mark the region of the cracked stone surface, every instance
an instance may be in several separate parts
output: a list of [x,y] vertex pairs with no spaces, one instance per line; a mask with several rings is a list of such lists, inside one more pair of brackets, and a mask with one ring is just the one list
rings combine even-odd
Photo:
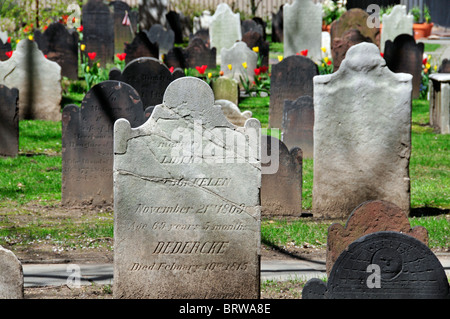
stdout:
[[156,106],[150,118],[142,126],[132,129],[126,120],[118,120],[115,125],[114,183],[115,215],[115,253],[114,262],[115,282],[114,293],[116,298],[259,298],[260,204],[261,167],[259,157],[259,121],[252,119],[247,120],[244,127],[237,127],[227,121],[219,106],[214,105],[214,95],[211,89],[204,81],[189,76],[172,82],[165,92],[162,104]]

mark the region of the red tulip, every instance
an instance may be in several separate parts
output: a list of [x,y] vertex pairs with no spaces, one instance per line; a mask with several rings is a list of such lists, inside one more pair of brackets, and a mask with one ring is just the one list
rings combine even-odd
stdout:
[[306,50],[301,51],[300,54],[302,56],[307,56],[308,52],[307,48]]
[[94,60],[96,56],[96,52],[88,52],[88,57],[92,60]]
[[11,37],[8,37],[7,42],[7,43],[11,43]]
[[384,57],[384,53],[382,52],[380,52],[381,57],[385,58]]
[[327,65],[331,65],[332,64],[331,60],[328,60]]
[[197,66],[195,67],[197,71],[201,74],[204,74],[207,68],[207,65],[202,65],[201,67]]
[[426,65],[427,61],[427,58],[424,58],[422,62],[423,65]]
[[44,56],[47,60],[47,55],[45,55]]
[[260,68],[258,68],[254,69],[255,76],[256,75],[260,75],[261,71]]
[[5,53],[8,58],[10,58],[12,56],[13,52],[14,51],[8,51],[6,52]]
[[172,74],[174,70],[174,68],[172,65],[169,69],[169,70]]
[[262,66],[258,69],[260,69],[261,73],[266,73],[268,71],[268,67],[266,66]]
[[83,25],[80,25],[79,29],[78,27],[77,30],[78,32],[82,32],[83,30]]
[[116,55],[120,61],[121,61],[125,60],[126,56],[126,53],[124,53],[118,54],[120,53],[116,54]]

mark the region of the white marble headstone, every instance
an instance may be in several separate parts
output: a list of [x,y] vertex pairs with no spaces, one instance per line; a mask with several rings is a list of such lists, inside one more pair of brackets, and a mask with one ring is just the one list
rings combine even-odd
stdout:
[[[241,76],[243,80],[247,79],[252,83],[255,75],[254,70],[257,66],[258,54],[248,47],[246,43],[241,41],[237,41],[230,49],[223,48],[221,52],[221,71],[223,71],[225,77],[233,78],[239,82],[237,83],[241,83]],[[229,65],[232,65],[230,70]]]
[[380,51],[384,53],[385,42],[388,40],[394,41],[397,36],[401,34],[406,34],[413,35],[413,22],[414,18],[411,14],[407,13],[405,5],[395,5],[389,15],[383,14],[382,19],[382,24],[380,44]]

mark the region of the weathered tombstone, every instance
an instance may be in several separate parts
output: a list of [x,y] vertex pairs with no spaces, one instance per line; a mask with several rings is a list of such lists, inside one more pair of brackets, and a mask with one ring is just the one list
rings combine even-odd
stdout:
[[365,235],[379,231],[393,231],[400,232],[413,237],[428,245],[428,234],[427,229],[421,226],[411,227],[407,214],[394,204],[385,201],[377,200],[364,202],[353,210],[344,227],[339,223],[333,223],[328,229],[326,263],[327,274],[329,274],[334,264],[339,256],[352,242]]
[[259,191],[261,180],[261,165],[258,155],[260,123],[255,119],[248,120],[243,128],[236,127],[227,121],[218,106],[214,106],[214,95],[208,84],[198,78],[186,77],[172,82],[166,90],[162,104],[156,106],[150,118],[140,127],[132,129],[127,121],[121,119],[115,123],[114,132],[115,229],[114,266],[114,298],[160,298],[164,299],[179,298],[209,299],[232,298],[259,298],[260,274],[259,260],[260,234],[260,208]]
[[254,17],[251,19],[257,23],[257,24],[261,26],[263,39],[265,42],[267,38],[267,36],[266,32],[267,24],[261,17]]
[[277,13],[272,13],[272,42],[281,43],[283,43],[283,5],[281,5]]
[[19,149],[19,114],[18,102],[19,94],[18,90],[14,88],[10,89],[4,85],[0,85],[0,157],[13,157],[17,156]]
[[56,63],[45,58],[42,52],[38,48],[36,42],[25,39],[20,41],[10,59],[0,62],[0,83],[10,88],[17,88],[19,91],[19,119],[33,119],[57,121],[61,120],[61,107],[60,105],[62,96],[61,81],[61,67]]
[[182,43],[184,42],[184,38],[189,36],[190,32],[188,25],[189,22],[187,20],[185,16],[181,13],[179,13],[174,11],[170,11],[166,14],[166,18],[168,23],[170,27],[174,32],[174,38],[175,43]]
[[234,45],[236,41],[240,41],[242,38],[241,30],[240,13],[233,13],[230,7],[225,3],[220,3],[217,7],[215,12],[211,20],[209,29],[210,41],[210,46],[211,48],[215,47],[217,51],[216,60],[216,64],[221,64],[221,53],[223,48],[228,49]]
[[321,44],[322,22],[322,5],[319,3],[315,3],[311,0],[294,0],[293,4],[285,3],[283,11],[283,28],[284,58],[295,54],[303,50],[308,50],[308,56],[313,60],[317,62],[321,61]]
[[206,47],[211,48],[210,43],[209,30],[202,30],[204,29],[200,30],[195,33],[190,35],[189,40],[190,38],[190,41],[195,38],[199,38],[203,40],[206,46]]
[[7,52],[11,52],[12,50],[12,48],[11,43],[6,42],[8,41],[3,42],[0,38],[0,61],[5,61],[9,59]]
[[[239,82],[241,82],[241,77],[244,82],[247,78],[252,84],[255,75],[254,70],[257,65],[258,56],[256,52],[249,48],[245,42],[237,41],[230,49],[223,48],[221,52],[221,71],[223,71],[225,77],[235,78]],[[232,65],[231,69],[227,66]]]
[[234,79],[221,76],[213,81],[212,88],[214,92],[215,100],[227,100],[232,102],[237,105],[239,104],[239,87],[238,82]]
[[241,29],[242,37],[248,32],[253,31],[259,33],[262,37],[264,34],[263,26],[252,19],[246,19],[241,22]]
[[126,65],[120,77],[120,80],[130,85],[136,89],[142,101],[143,107],[145,108],[149,106],[155,106],[161,103],[165,91],[170,82],[171,82],[175,79],[167,66],[157,59],[149,57],[142,57],[144,58],[139,58],[132,61]]
[[148,57],[159,58],[159,47],[157,43],[152,43],[145,32],[140,32],[136,34],[133,40],[130,44],[125,44],[125,52],[126,54],[125,61],[128,65],[132,60],[143,57]]
[[409,214],[410,197],[409,161],[411,150],[411,104],[412,78],[410,74],[394,73],[387,68],[377,46],[370,43],[361,43],[350,48],[338,72],[329,75],[315,76],[314,81],[314,170],[313,193],[313,213],[315,217],[348,217],[349,212],[359,204],[368,200],[378,199],[391,202]]
[[183,69],[187,68],[187,64],[185,54],[186,56],[185,51],[183,48],[179,47],[173,47],[173,48],[169,50],[165,55],[164,53],[163,60],[164,64],[168,67],[179,68]]
[[307,282],[302,292],[302,298],[307,299],[315,298],[332,299],[450,299],[448,280],[444,269],[438,258],[434,254],[425,244],[413,237],[398,232],[388,231],[380,231],[363,236],[353,242],[341,254],[333,267],[326,283],[316,280]]
[[289,150],[294,147],[298,147],[302,150],[303,158],[313,158],[313,138],[314,116],[314,109],[313,98],[310,96],[303,96],[293,101],[289,100],[285,100],[284,103],[282,123],[282,140]]
[[62,205],[82,205],[87,204],[96,206],[113,205],[113,126],[115,121],[120,118],[127,118],[134,127],[141,125],[144,121],[144,113],[143,106],[137,91],[127,84],[119,81],[105,81],[94,86],[85,96],[80,107],[73,105],[64,106],[62,120]]
[[420,96],[422,74],[421,76],[422,68],[422,64],[424,48],[424,43],[417,43],[412,35],[402,34],[397,36],[394,41],[386,40],[385,47],[384,57],[387,66],[392,72],[399,73],[407,73],[413,75],[413,98],[419,98]]
[[164,28],[161,24],[155,24],[146,32],[150,42],[158,44],[160,57],[174,47],[175,35],[173,30]]
[[379,46],[380,36],[380,29],[375,27],[369,27],[367,21],[370,15],[365,11],[358,8],[347,10],[338,20],[333,21],[330,28],[331,46],[334,70],[336,72],[339,68],[342,61],[345,57],[347,50],[352,46],[362,42],[370,42]]
[[394,41],[397,36],[403,34],[408,34],[413,36],[413,22],[414,18],[412,14],[407,13],[406,6],[404,5],[395,5],[392,10],[390,14],[383,14],[382,18],[383,26],[381,30],[380,47],[380,51],[384,53],[385,42],[388,40]]
[[435,74],[431,74],[429,78],[430,86],[429,84],[430,90],[429,113],[430,125],[440,134],[450,134],[450,73],[437,73]]
[[21,263],[14,253],[0,246],[0,299],[24,299],[24,286],[23,269]]
[[450,60],[445,58],[442,62],[438,70],[438,73],[450,73]]
[[259,54],[258,60],[260,57],[261,61],[261,65],[269,67],[269,54],[270,46],[268,42],[263,40],[263,36],[259,33],[255,31],[249,31],[244,34],[242,38],[242,42],[245,42],[250,49],[252,49],[255,47],[259,48],[258,49],[258,56]]
[[243,127],[248,119],[252,117],[252,113],[251,111],[247,111],[241,112],[238,106],[234,103],[228,100],[222,99],[218,99],[220,100],[215,100],[215,105],[221,106],[220,107],[224,115],[230,123],[234,124],[234,125]]
[[313,77],[319,74],[317,66],[312,60],[306,57],[294,55],[286,58],[280,62],[272,66],[270,96],[269,119],[269,127],[282,129],[282,123],[284,100],[295,100],[302,96],[313,96]]
[[75,29],[69,30],[62,24],[58,22],[49,25],[49,27],[42,33],[37,29],[34,33],[34,38],[40,50],[46,55],[48,59],[57,63],[61,66],[61,75],[75,80],[78,79],[78,42],[79,40],[78,33]]
[[111,1],[109,5],[112,7],[113,16],[114,32],[114,53],[120,53],[125,52],[126,44],[131,43],[137,30],[138,20],[137,11],[132,11],[130,7],[125,1]]
[[213,69],[216,68],[216,56],[217,52],[215,48],[210,49],[204,41],[204,40],[198,37],[194,37],[189,41],[189,45],[185,50],[185,55],[186,63],[187,67],[191,68],[195,68],[197,66],[207,65],[208,67]]
[[155,24],[166,25],[167,21],[166,16],[168,5],[169,4],[167,0],[143,0],[139,2],[139,9],[138,7],[139,15],[139,30],[149,30],[151,26]]
[[261,148],[264,148],[268,151],[261,153],[264,154],[261,159],[264,164],[270,162],[265,156],[272,157],[271,150],[274,149],[272,144],[277,143],[278,154],[279,164],[277,172],[273,174],[263,174],[261,180],[261,214],[266,217],[273,216],[301,216],[302,212],[302,152],[300,148],[296,147],[289,150],[283,142],[276,138],[271,136],[262,136]]
[[200,17],[194,17],[193,20],[193,32],[194,34],[201,30],[208,30],[212,18],[211,13],[209,10],[204,10],[201,15]]
[[113,63],[114,53],[114,26],[113,17],[108,6],[101,0],[89,0],[82,8],[83,38],[82,42],[86,45],[85,54],[89,52],[96,52],[97,59],[103,67],[108,63]]

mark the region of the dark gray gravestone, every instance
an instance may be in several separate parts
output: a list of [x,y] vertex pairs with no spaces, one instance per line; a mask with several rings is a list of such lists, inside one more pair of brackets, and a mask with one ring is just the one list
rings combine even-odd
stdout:
[[283,42],[283,37],[284,39],[283,32],[283,5],[281,5],[279,10],[276,14],[272,12],[272,42],[284,43]]
[[269,126],[272,128],[282,128],[282,121],[284,104],[284,100],[295,100],[302,96],[313,96],[313,77],[319,74],[317,66],[312,60],[306,57],[296,55],[287,57],[277,64],[273,65],[271,75],[270,101],[269,114]]
[[144,57],[148,57],[159,58],[159,48],[157,43],[152,43],[145,32],[139,32],[135,37],[131,43],[125,45],[125,52],[126,54],[125,61],[127,64],[133,60],[139,58]]
[[254,17],[251,19],[261,26],[263,33],[263,40],[265,41],[267,39],[266,30],[267,24],[262,18],[258,17]]
[[448,59],[444,59],[442,62],[442,63],[438,70],[438,73],[450,73],[450,60]]
[[418,98],[420,95],[422,64],[424,48],[424,43],[416,43],[416,42],[413,36],[407,34],[403,34],[396,37],[394,41],[386,40],[385,47],[384,57],[386,61],[386,64],[391,71],[397,73],[407,73],[413,75],[413,98]]
[[259,33],[255,31],[248,31],[243,35],[242,40],[242,41],[246,43],[249,48],[252,49],[255,47],[258,47],[258,53],[259,57],[261,57],[263,66],[269,66],[269,44],[268,42],[263,40],[263,36]]
[[293,147],[301,147],[303,154],[303,158],[313,158],[313,138],[314,116],[314,109],[313,98],[309,96],[303,96],[294,101],[285,100],[284,103],[282,126],[282,140],[289,149]]
[[69,30],[62,24],[57,22],[49,25],[46,31],[42,34],[39,29],[34,32],[34,38],[40,50],[46,55],[48,59],[57,63],[61,66],[61,75],[73,79],[78,79],[78,46],[79,36],[75,29]]
[[148,31],[145,31],[150,41],[158,44],[160,52],[160,55],[163,54],[167,53],[171,48],[173,48],[175,41],[175,35],[173,30],[169,29],[165,29],[162,25],[158,24],[154,24]]
[[[290,150],[277,138],[270,136],[262,136],[261,143],[261,148],[266,150],[262,152],[261,162],[263,167],[269,164],[273,165],[272,160],[278,160],[278,170],[273,174],[262,174],[261,179],[261,212],[263,216],[300,216],[302,212],[302,152],[299,147],[295,147]],[[278,150],[278,156],[271,154],[272,150]],[[272,145],[275,143],[279,144],[276,146]]]
[[333,67],[333,72],[336,72],[339,68],[342,62],[345,58],[347,52],[349,48],[353,46],[362,42],[367,42],[372,43],[371,39],[362,35],[360,31],[356,29],[351,29],[346,31],[339,37],[333,39],[332,49]]
[[5,44],[0,38],[0,61],[4,61],[9,59],[9,58],[6,54],[6,52],[11,52],[12,50],[11,44],[7,42]]
[[4,85],[0,85],[0,156],[9,157],[13,157],[17,156],[19,149],[18,140],[19,142],[19,110],[18,101],[19,93],[17,89],[15,88],[10,89]]
[[[109,3],[112,8],[113,13],[114,33],[114,50],[115,54],[125,52],[125,43],[129,43],[132,41],[137,30],[138,19],[138,15],[136,11],[131,11],[131,7],[127,3],[123,1],[113,1]],[[126,21],[127,19],[130,25],[127,25]]]
[[190,40],[188,47],[185,50],[185,54],[186,64],[188,68],[194,68],[197,66],[207,65],[209,69],[210,68],[216,68],[216,53],[217,55],[216,48],[210,49],[202,38],[198,37],[195,37]]
[[163,60],[164,64],[168,67],[179,68],[185,69],[187,66],[185,58],[185,53],[182,47],[173,47],[173,48],[169,50],[166,54],[164,54]]
[[166,18],[168,23],[170,27],[174,32],[174,38],[175,43],[183,43],[183,41],[184,37],[188,37],[190,33],[188,20],[184,15],[174,11],[170,11],[166,14]]
[[120,80],[130,85],[137,90],[142,101],[143,107],[154,106],[162,103],[162,99],[166,88],[174,79],[174,78],[168,67],[158,60],[150,57],[142,57],[144,58],[139,58],[132,61],[126,65],[121,75]]
[[194,34],[191,34],[189,38],[189,41],[193,40],[192,39],[197,37],[202,39],[205,43],[206,47],[210,48],[210,43],[209,30],[207,29],[202,29],[198,31]]
[[83,5],[82,12],[83,36],[83,42],[86,46],[85,53],[88,60],[87,53],[90,52],[96,52],[97,54],[96,60],[99,60],[103,68],[108,63],[113,63],[114,53],[114,26],[113,17],[108,6],[100,0],[90,0],[87,4]]
[[145,119],[142,102],[137,91],[127,84],[119,81],[105,81],[96,85],[87,93],[82,102],[81,108],[75,105],[68,105],[64,107],[62,117],[62,204],[67,205],[74,205],[87,204],[99,206],[104,205],[111,205],[113,201],[113,126],[115,121],[120,118],[126,118],[134,128],[144,123]]
[[303,290],[303,298],[352,299],[449,299],[449,285],[445,271],[438,259],[428,247],[416,238],[398,232],[382,231],[366,235],[356,240],[340,255],[332,269],[327,283],[316,281],[308,281]]
[[242,36],[246,33],[250,31],[254,31],[259,33],[262,36],[264,36],[264,33],[263,26],[258,23],[252,19],[252,20],[246,19],[248,20],[243,20],[241,23],[241,28]]

